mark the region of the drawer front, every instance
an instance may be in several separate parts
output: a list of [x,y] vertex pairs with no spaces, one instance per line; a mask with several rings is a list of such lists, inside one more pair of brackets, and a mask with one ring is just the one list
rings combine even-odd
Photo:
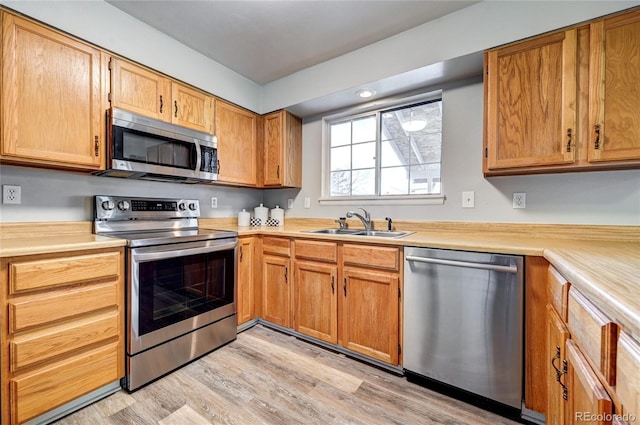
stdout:
[[118,354],[119,345],[114,343],[69,359],[31,374],[15,377],[9,381],[9,392],[11,407],[11,423],[19,423],[31,419],[103,386],[119,379]]
[[44,288],[67,285],[93,280],[113,278],[120,274],[120,254],[116,252],[99,254],[75,256],[43,260],[11,263],[9,268],[10,278],[10,294],[16,294]]
[[622,406],[623,414],[630,417],[632,415],[637,418],[640,418],[640,344],[631,338],[629,335],[622,331],[618,342],[616,372],[616,393]]
[[356,265],[395,271],[399,271],[399,260],[400,254],[398,248],[384,246],[345,244],[343,248],[343,261],[345,265]]
[[609,385],[615,385],[616,339],[617,325],[614,323],[572,286],[569,290],[568,305],[568,325],[573,339],[577,341],[585,354],[604,377]]
[[567,312],[568,292],[570,284],[564,278],[556,269],[549,265],[548,273],[549,295],[550,302],[556,310],[563,321],[567,322]]
[[71,288],[57,291],[46,297],[23,301],[9,301],[9,330],[13,333],[35,326],[46,324],[52,324],[56,321],[112,306],[118,306],[118,288],[117,283],[109,283],[82,288]]
[[10,342],[10,368],[13,373],[25,367],[44,360],[53,358],[61,354],[70,353],[75,350],[112,338],[117,338],[119,334],[118,311],[112,311],[98,316],[63,324],[42,332],[33,332],[16,338]]
[[337,243],[333,242],[316,241],[306,240],[296,240],[295,245],[295,257],[308,259],[316,261],[322,261],[336,263],[337,261]]
[[285,238],[271,237],[263,237],[263,253],[267,253],[286,256],[290,256],[291,252],[290,244],[290,240]]

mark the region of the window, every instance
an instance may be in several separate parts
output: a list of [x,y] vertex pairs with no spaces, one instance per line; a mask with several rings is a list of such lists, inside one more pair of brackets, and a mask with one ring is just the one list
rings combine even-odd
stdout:
[[427,197],[441,193],[442,98],[437,98],[426,101],[326,120],[327,127],[328,165],[328,181],[326,195],[333,200],[345,199],[411,197]]

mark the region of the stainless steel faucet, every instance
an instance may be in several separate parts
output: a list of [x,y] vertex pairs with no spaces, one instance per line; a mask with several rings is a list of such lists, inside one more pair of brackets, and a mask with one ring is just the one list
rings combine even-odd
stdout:
[[339,219],[335,220],[334,221],[339,224],[339,228],[342,229],[346,229],[346,217],[340,217]]
[[353,211],[349,211],[346,213],[346,217],[349,218],[355,216],[360,219],[363,224],[365,228],[365,230],[369,231],[372,230],[372,226],[371,222],[370,213],[366,210],[363,208],[358,208],[360,209],[364,212],[364,216],[360,215],[360,214]]

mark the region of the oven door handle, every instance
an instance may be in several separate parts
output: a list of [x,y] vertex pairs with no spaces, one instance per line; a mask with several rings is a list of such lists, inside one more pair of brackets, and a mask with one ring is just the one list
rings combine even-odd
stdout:
[[133,259],[138,262],[142,262],[160,260],[171,258],[182,257],[192,255],[216,252],[235,249],[237,245],[237,240],[235,239],[231,242],[217,242],[213,244],[209,244],[205,245],[197,244],[199,246],[187,246],[180,248],[175,245],[170,245],[163,247],[153,247],[153,249],[133,249],[132,252]]

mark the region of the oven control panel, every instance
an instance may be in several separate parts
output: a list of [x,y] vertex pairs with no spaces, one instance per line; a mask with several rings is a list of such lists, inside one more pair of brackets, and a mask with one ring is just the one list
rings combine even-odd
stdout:
[[95,197],[95,220],[134,220],[141,219],[148,220],[174,218],[196,218],[200,216],[199,201],[192,199],[140,198],[142,197],[130,197],[108,196],[99,195]]

